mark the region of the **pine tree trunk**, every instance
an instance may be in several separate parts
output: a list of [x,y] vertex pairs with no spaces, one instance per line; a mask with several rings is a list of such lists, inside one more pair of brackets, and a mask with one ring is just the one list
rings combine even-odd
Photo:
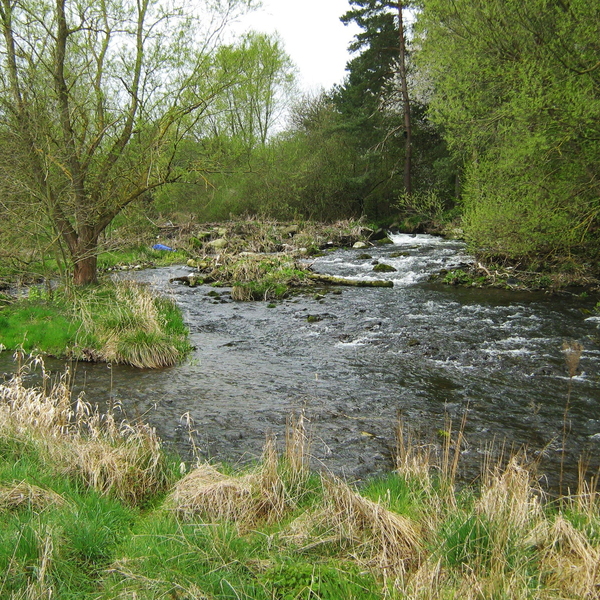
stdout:
[[410,100],[408,90],[406,67],[406,49],[403,25],[403,1],[399,0],[398,5],[399,18],[400,68],[401,87],[403,100],[404,122],[405,148],[404,177],[404,182],[405,192],[410,195],[412,192],[411,171],[412,149],[412,138],[410,107]]

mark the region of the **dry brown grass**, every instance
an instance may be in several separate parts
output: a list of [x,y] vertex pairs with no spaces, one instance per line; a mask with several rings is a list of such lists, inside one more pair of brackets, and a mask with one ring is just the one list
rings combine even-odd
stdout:
[[305,430],[304,417],[300,416],[289,421],[285,458],[278,454],[274,437],[267,438],[260,463],[249,472],[239,475],[226,475],[210,464],[201,463],[174,486],[173,490],[167,499],[166,506],[186,519],[198,518],[210,522],[225,520],[237,523],[242,529],[254,526],[260,522],[276,522],[296,507],[308,474],[308,448],[310,440]]
[[47,459],[53,469],[60,473],[80,478],[89,486],[104,494],[112,494],[134,505],[149,495],[166,488],[170,481],[165,458],[160,441],[152,428],[144,424],[117,423],[112,414],[101,415],[80,398],[75,400],[71,398],[69,375],[67,371],[61,378],[51,383],[46,375],[41,387],[25,387],[22,373],[14,376],[8,383],[0,384],[0,435],[34,445]]
[[540,543],[543,549],[540,567],[545,575],[545,586],[549,591],[554,591],[558,597],[577,598],[600,598],[600,549],[591,545],[585,535],[559,514],[552,523],[547,523],[540,524],[538,534]]
[[0,486],[0,512],[5,511],[13,511],[28,508],[36,512],[40,512],[51,506],[61,506],[65,504],[64,498],[59,494],[51,490],[45,489],[23,481],[6,486]]
[[325,529],[329,537],[334,536],[340,544],[351,547],[351,552],[359,561],[381,569],[384,573],[403,576],[408,569],[419,563],[422,550],[422,540],[418,525],[408,518],[387,509],[382,502],[375,502],[362,496],[340,480],[324,478],[325,505],[316,529]]
[[91,353],[87,352],[93,359],[107,362],[127,364],[140,368],[159,368],[171,366],[178,363],[182,357],[182,353],[172,336],[168,335],[165,330],[166,325],[157,306],[157,298],[153,295],[148,286],[129,281],[121,281],[114,284],[114,297],[106,294],[103,288],[90,291],[76,300],[76,311],[82,322],[81,331],[84,340],[91,338],[97,341],[99,348]]

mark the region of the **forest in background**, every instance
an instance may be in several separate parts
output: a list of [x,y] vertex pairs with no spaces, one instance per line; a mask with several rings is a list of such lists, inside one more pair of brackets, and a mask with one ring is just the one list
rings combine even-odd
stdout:
[[18,3],[2,0],[0,11],[3,34],[0,44],[0,223],[2,263],[19,266],[46,255],[64,263],[78,284],[95,280],[97,253],[111,231],[146,228],[162,221],[218,221],[247,216],[283,220],[331,220],[359,217],[384,226],[396,222],[409,231],[453,221],[480,257],[511,262],[524,268],[598,271],[600,186],[600,6],[581,0],[515,2],[511,0],[351,0],[342,20],[359,24],[344,83],[316,94],[301,94],[295,82],[294,67],[278,37],[250,33],[231,42],[226,25],[250,7],[246,0],[220,0],[195,10],[154,0],[93,2],[30,0]]

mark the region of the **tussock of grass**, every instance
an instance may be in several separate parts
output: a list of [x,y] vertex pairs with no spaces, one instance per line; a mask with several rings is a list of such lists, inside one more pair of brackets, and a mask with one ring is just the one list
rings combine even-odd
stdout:
[[290,420],[291,426],[288,431],[285,457],[279,456],[273,439],[268,439],[263,450],[262,459],[257,467],[241,475],[225,475],[209,464],[200,464],[176,484],[167,501],[167,505],[187,520],[197,516],[208,522],[232,521],[244,528],[252,527],[259,523],[278,521],[295,509],[301,500],[309,474],[306,457],[308,452],[309,441],[304,428],[303,416]]
[[7,383],[0,385],[0,437],[25,446],[32,445],[48,460],[52,470],[63,475],[75,477],[91,488],[103,494],[110,494],[132,504],[139,504],[148,497],[164,490],[169,483],[170,476],[165,455],[161,450],[161,444],[153,429],[144,424],[116,423],[113,415],[101,415],[80,399],[73,404],[70,391],[68,373],[53,384],[45,375],[43,388],[25,387],[21,373],[16,375]]
[[376,502],[364,497],[340,480],[324,477],[323,482],[324,499],[322,507],[308,518],[304,515],[289,527],[297,543],[301,541],[304,548],[313,548],[318,544],[334,545],[348,553],[363,566],[375,567],[385,575],[402,576],[407,572],[409,565],[417,564],[421,553],[422,541],[417,525],[411,519],[390,510],[380,501]]
[[12,511],[21,509],[25,507],[37,512],[41,511],[52,505],[61,506],[65,502],[62,496],[50,490],[23,481],[5,486],[0,485],[0,511]]
[[173,302],[165,298],[156,298],[147,287],[133,282],[118,282],[113,288],[101,288],[90,290],[77,300],[76,311],[82,322],[80,346],[84,348],[91,346],[101,360],[108,362],[123,363],[142,368],[157,368],[171,366],[180,361],[189,349],[186,336],[187,332],[183,324],[180,313],[176,310]]

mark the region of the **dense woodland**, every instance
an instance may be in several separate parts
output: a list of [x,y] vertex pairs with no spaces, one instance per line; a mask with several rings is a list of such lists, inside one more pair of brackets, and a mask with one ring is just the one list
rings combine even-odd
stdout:
[[233,39],[227,24],[250,8],[248,0],[218,0],[191,6],[157,0],[56,0],[1,0],[0,81],[0,223],[2,262],[16,264],[47,255],[63,263],[78,284],[95,280],[98,246],[114,228],[169,219],[211,221],[247,216],[289,220],[328,220],[363,217],[369,223],[389,224],[397,220],[407,228],[453,221],[480,256],[511,261],[529,269],[556,268],[598,272],[600,188],[600,5],[584,0],[399,0],[351,0],[342,21],[359,24],[344,83],[311,96],[299,92],[292,63],[280,38],[253,33]]

